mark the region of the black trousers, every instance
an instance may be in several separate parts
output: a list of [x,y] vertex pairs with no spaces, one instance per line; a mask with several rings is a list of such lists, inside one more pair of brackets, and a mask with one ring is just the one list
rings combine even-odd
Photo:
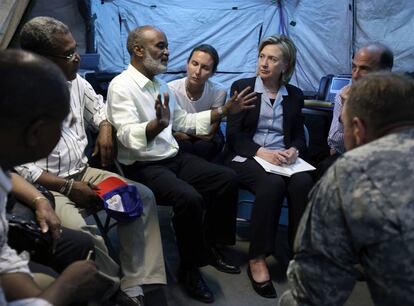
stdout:
[[128,178],[139,181],[148,186],[154,193],[158,204],[173,206],[174,215],[172,219],[182,266],[187,267],[203,266],[207,263],[208,245],[223,244],[230,245],[235,243],[236,217],[238,190],[236,175],[232,170],[226,167],[208,162],[196,156],[180,151],[175,157],[155,162],[137,162],[129,166],[124,166],[125,173]]
[[249,258],[252,259],[262,255],[266,256],[275,252],[275,246],[276,236],[281,210],[284,198],[287,197],[289,210],[288,233],[290,246],[293,247],[294,237],[302,215],[306,206],[308,194],[313,184],[312,176],[306,172],[297,173],[290,177],[282,176],[266,172],[254,159],[248,159],[244,162],[239,162],[229,161],[228,165],[235,170],[238,175],[239,182],[246,188],[255,194],[255,200],[253,205],[250,223],[250,239]]
[[181,140],[177,140],[181,151],[196,155],[208,161],[215,161],[218,157],[223,148],[224,142],[224,137],[221,132],[214,135],[212,139],[208,141],[206,140],[199,139]]
[[38,257],[32,257],[31,260],[36,263],[38,263],[51,268],[56,272],[61,273],[67,266],[76,261],[81,260],[85,260],[90,250],[94,250],[94,245],[92,239],[86,234],[82,232],[66,228],[62,228],[61,238],[57,241],[54,253],[50,255],[50,258]]

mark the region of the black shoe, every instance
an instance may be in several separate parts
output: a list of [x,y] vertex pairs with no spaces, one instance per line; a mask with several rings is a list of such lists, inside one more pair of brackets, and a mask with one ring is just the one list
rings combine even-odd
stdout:
[[218,270],[225,273],[234,274],[240,274],[241,272],[240,268],[237,266],[235,266],[225,262],[223,256],[219,250],[215,247],[211,247],[210,251],[209,260],[209,265],[213,266],[214,267]]
[[206,284],[197,268],[184,269],[180,268],[178,274],[178,279],[185,289],[190,296],[202,302],[207,303],[214,303],[214,298],[213,294],[210,290]]
[[256,282],[253,277],[251,273],[250,267],[248,264],[247,273],[249,278],[251,282],[253,289],[261,296],[267,298],[276,298],[277,294],[275,289],[271,280],[269,280],[262,282]]

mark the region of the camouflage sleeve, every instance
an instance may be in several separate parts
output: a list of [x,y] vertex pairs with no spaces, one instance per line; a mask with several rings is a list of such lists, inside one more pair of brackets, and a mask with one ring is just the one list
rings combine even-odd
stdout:
[[350,294],[355,284],[357,275],[354,267],[357,262],[357,258],[353,249],[351,238],[342,210],[340,194],[336,178],[336,167],[332,167],[312,191],[310,201],[302,219],[296,237],[294,258],[290,263],[288,270],[288,279],[291,289],[291,294],[298,305],[343,305]]

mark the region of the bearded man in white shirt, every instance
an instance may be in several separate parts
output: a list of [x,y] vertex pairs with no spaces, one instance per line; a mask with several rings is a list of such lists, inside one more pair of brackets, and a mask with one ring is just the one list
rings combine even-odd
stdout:
[[[76,42],[67,26],[58,20],[48,17],[36,17],[24,25],[20,37],[21,48],[43,55],[51,60],[60,67],[67,79],[71,97],[69,114],[66,124],[62,126],[62,138],[47,158],[16,168],[19,173],[31,182],[38,182],[53,192],[56,204],[56,211],[64,226],[74,229],[78,229],[90,234],[94,241],[97,266],[99,270],[114,281],[114,288],[118,287],[120,272],[120,267],[108,254],[107,248],[101,236],[96,235],[96,227],[86,224],[78,208],[87,208],[95,206],[101,201],[95,191],[94,185],[111,176],[116,176],[125,181],[125,179],[110,172],[88,166],[87,159],[84,152],[88,142],[85,129],[92,128],[99,132],[93,154],[100,153],[102,166],[108,165],[113,158],[112,127],[106,119],[106,112],[102,96],[96,94],[89,83],[77,74],[79,68],[80,58],[76,50]],[[143,292],[140,284],[166,284],[166,279],[157,213],[154,196],[151,190],[139,183],[127,181],[136,186],[143,202],[143,213],[139,218],[127,223],[118,223],[117,228],[121,247],[119,255],[122,273],[120,294],[127,305],[143,305]]]
[[158,201],[173,206],[174,214],[173,221],[181,262],[178,276],[189,295],[203,302],[210,303],[214,301],[213,295],[202,278],[198,267],[209,264],[223,272],[236,274],[241,272],[239,268],[226,262],[216,245],[230,245],[235,243],[236,216],[238,189],[235,173],[228,168],[210,163],[196,156],[180,151],[171,130],[200,134],[208,134],[212,124],[218,121],[228,113],[235,113],[251,107],[251,102],[256,98],[254,93],[247,94],[249,88],[237,93],[223,106],[211,111],[189,114],[177,104],[166,83],[154,76],[166,70],[169,55],[167,38],[163,32],[151,26],[144,26],[131,31],[128,37],[127,48],[131,56],[131,63],[125,71],[113,79],[108,90],[108,119],[117,130],[118,148],[118,159],[123,165],[127,177],[141,181],[152,189]]

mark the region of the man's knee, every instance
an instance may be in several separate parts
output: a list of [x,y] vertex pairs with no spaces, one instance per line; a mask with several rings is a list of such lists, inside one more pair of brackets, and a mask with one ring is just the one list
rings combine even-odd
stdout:
[[193,190],[182,190],[177,193],[177,200],[174,206],[174,212],[177,216],[177,214],[186,214],[197,215],[202,213],[204,204],[204,200],[202,196],[197,191]]
[[238,188],[238,180],[236,172],[232,169],[224,166],[219,166],[215,165],[213,166],[217,167],[217,171],[220,173],[218,177],[219,177],[221,181],[227,185],[227,188]]
[[139,194],[142,200],[145,205],[155,205],[155,198],[154,194],[151,189],[144,185],[136,182],[133,182],[133,183],[137,188]]

